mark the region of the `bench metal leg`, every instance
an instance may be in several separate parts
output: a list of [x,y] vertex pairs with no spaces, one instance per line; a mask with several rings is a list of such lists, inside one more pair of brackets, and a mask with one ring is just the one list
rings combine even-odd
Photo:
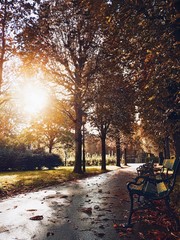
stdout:
[[130,193],[129,196],[130,194],[130,203],[131,201],[130,210],[128,221],[128,224],[127,222],[126,227],[132,227],[131,219],[132,217],[133,211],[133,207],[134,203],[133,194]]
[[165,203],[168,210],[169,215],[173,217],[176,223],[176,230],[179,230],[180,228],[180,224],[179,219],[174,212],[170,205],[170,198],[168,197],[166,198],[165,199]]

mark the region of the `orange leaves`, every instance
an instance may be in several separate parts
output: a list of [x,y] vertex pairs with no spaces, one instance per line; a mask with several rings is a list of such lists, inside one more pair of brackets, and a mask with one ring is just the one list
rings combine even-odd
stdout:
[[122,224],[114,223],[113,226],[116,231],[117,231],[120,238],[131,238],[132,234],[133,234],[134,239],[140,239],[161,240],[173,240],[180,239],[180,233],[176,231],[175,226],[176,225],[172,218],[168,216],[166,207],[164,201],[154,201],[154,203],[156,207],[156,211],[153,209],[149,209],[137,210],[133,213],[132,218],[132,219],[134,226],[133,228],[127,228],[125,224],[120,223]]
[[133,229],[131,228],[126,228],[125,224],[118,224],[114,223],[113,227],[117,230],[115,231],[119,231],[118,232],[119,237],[129,236],[133,233]]
[[147,54],[145,59],[144,62],[147,63],[149,63],[152,59],[153,61],[154,55],[151,50],[147,50]]
[[118,225],[116,224],[113,225],[114,228],[118,228]]

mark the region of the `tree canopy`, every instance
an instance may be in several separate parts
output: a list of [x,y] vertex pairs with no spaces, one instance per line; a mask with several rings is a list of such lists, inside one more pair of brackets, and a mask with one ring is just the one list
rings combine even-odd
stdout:
[[9,58],[16,55],[22,62],[24,73],[28,76],[35,76],[38,70],[43,72],[47,79],[49,86],[54,87],[56,96],[59,101],[63,100],[63,111],[59,112],[59,106],[55,106],[55,120],[51,112],[51,120],[44,118],[41,123],[41,131],[46,135],[48,130],[42,127],[50,122],[51,134],[57,126],[56,133],[59,131],[61,114],[69,116],[74,125],[75,149],[75,159],[74,172],[81,173],[82,118],[84,112],[88,114],[92,113],[91,118],[93,124],[97,126],[100,131],[100,135],[105,140],[106,135],[111,129],[128,133],[133,132],[133,125],[138,113],[139,121],[147,134],[156,143],[163,146],[165,139],[170,139],[174,144],[177,156],[179,156],[178,148],[179,130],[179,110],[178,106],[179,100],[179,64],[178,53],[179,47],[177,29],[177,6],[175,1],[167,0],[143,0],[116,0],[108,1],[104,0],[96,1],[70,0],[66,1],[62,0],[44,1],[35,0],[30,2],[5,0],[1,3],[0,14],[2,20],[0,24],[0,84],[1,88],[5,77],[4,65]]

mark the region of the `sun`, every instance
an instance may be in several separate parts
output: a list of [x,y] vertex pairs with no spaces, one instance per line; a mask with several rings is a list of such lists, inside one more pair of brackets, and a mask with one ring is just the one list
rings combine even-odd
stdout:
[[21,104],[24,112],[26,112],[26,114],[33,115],[34,115],[41,112],[47,105],[48,101],[48,96],[47,91],[43,86],[39,85],[28,84],[24,86],[23,86],[21,90]]

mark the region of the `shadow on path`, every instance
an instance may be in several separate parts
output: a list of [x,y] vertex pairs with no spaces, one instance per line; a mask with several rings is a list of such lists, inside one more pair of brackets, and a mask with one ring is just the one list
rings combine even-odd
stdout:
[[[121,168],[93,177],[66,183],[37,192],[19,195],[0,202],[0,240],[33,240],[95,240],[102,239],[107,240],[130,239],[148,239],[144,237],[146,232],[152,227],[145,223],[136,222],[132,231],[124,233],[115,227],[127,221],[130,203],[128,193],[126,187],[126,183],[136,176],[135,170],[137,165],[132,163],[131,165]],[[42,220],[29,220],[34,216]]]

